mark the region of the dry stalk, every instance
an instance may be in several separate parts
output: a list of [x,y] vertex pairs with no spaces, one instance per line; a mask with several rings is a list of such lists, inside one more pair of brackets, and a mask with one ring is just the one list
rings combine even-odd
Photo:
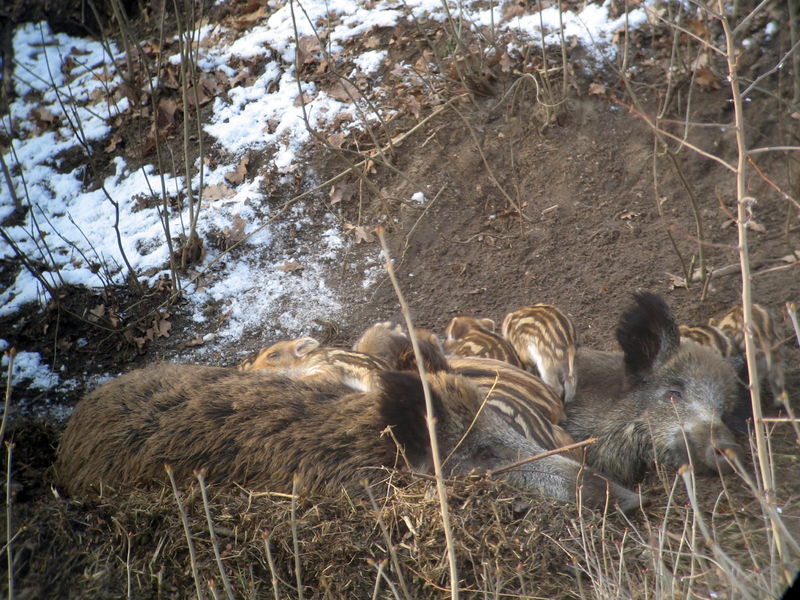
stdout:
[[7,419],[9,412],[9,407],[11,398],[12,384],[13,365],[16,354],[17,353],[16,348],[13,347],[5,353],[8,358],[7,378],[2,419],[0,423],[0,441],[4,441]]
[[190,559],[190,563],[198,600],[204,600],[205,596],[203,592],[198,570],[196,558],[196,554],[189,526],[187,514],[180,497],[175,480],[172,467],[168,464],[164,464],[165,470],[169,478],[174,496],[177,504],[187,543]]
[[[199,217],[202,200],[202,190],[204,166],[202,160],[199,161],[199,185],[196,202],[192,187],[192,170],[189,151],[191,134],[189,121],[190,107],[189,88],[194,89],[194,104],[196,111],[196,125],[199,131],[198,141],[202,158],[202,129],[199,116],[199,99],[197,95],[197,82],[194,57],[193,42],[193,33],[183,26],[178,0],[173,1],[178,31],[179,49],[181,57],[180,66],[181,96],[183,108],[183,137],[184,169],[186,181],[185,189],[187,196],[189,212],[189,232],[185,237],[185,242],[181,255],[181,268],[186,269],[189,255],[196,243],[197,235],[197,224]],[[185,1],[184,6],[189,14],[188,18],[192,18],[193,7],[191,3]]]
[[6,495],[6,545],[5,549],[7,558],[7,571],[8,591],[7,596],[8,600],[13,600],[14,596],[14,565],[12,549],[13,530],[12,509],[11,471],[12,467],[12,453],[14,446],[13,442],[6,441],[5,444],[7,451],[7,466],[5,491]]
[[219,550],[219,545],[212,518],[208,502],[204,470],[195,470],[194,474],[199,483],[205,515],[207,520],[211,542],[220,575],[226,594],[230,600],[234,600],[235,596],[225,570]]
[[[753,414],[758,464],[767,501],[773,501],[775,489],[771,459],[767,446],[766,434],[762,411],[756,357],[757,351],[753,335],[752,296],[747,229],[747,224],[750,218],[750,207],[753,199],[747,196],[746,179],[747,159],[748,151],[745,137],[743,99],[740,89],[736,63],[736,50],[734,37],[728,20],[724,13],[723,0],[718,0],[717,4],[726,46],[725,56],[727,63],[729,80],[734,107],[734,116],[737,150],[736,180],[738,249],[741,268],[743,319],[745,350],[750,385],[750,395]],[[783,536],[775,520],[770,518],[774,539],[787,584],[791,584],[792,576],[786,568],[786,550]]]
[[303,588],[301,572],[301,565],[297,527],[296,512],[297,490],[299,477],[296,473],[293,477],[292,490],[290,520],[294,557],[296,582],[297,586],[298,600],[303,600]]
[[270,545],[271,536],[271,532],[267,535],[264,538],[265,551],[269,570],[270,570],[271,580],[273,590],[274,600],[280,600],[279,587],[278,588],[279,579],[277,575],[277,571]]
[[[435,426],[436,422],[423,357],[416,337],[413,333],[410,337],[422,384],[426,408],[426,422],[429,434],[440,510],[448,555],[451,600],[458,600],[459,594],[459,580],[456,554],[447,501],[447,493],[444,483],[441,460]],[[408,332],[415,331],[409,308],[396,277],[389,250],[382,227],[377,227],[376,232],[380,242],[385,261],[385,267],[399,301]]]
[[[795,302],[786,302],[785,308],[793,328],[796,341],[800,347],[800,320],[798,320],[797,309]],[[794,430],[796,438],[796,442],[800,445],[800,420],[795,414],[788,397],[786,397],[785,400],[784,407],[789,417],[788,421],[790,422]],[[766,419],[761,419],[766,423]]]
[[592,444],[597,442],[597,438],[589,438],[584,440],[558,448],[546,451],[509,464],[494,470],[487,471],[490,476],[498,475],[517,468],[523,465],[554,455],[559,454]]
[[745,574],[742,570],[728,555],[719,544],[712,530],[706,522],[699,504],[696,492],[696,483],[693,469],[685,464],[679,471],[685,485],[693,513],[706,545],[711,548],[715,559],[714,563],[726,575],[728,583],[735,586],[741,597],[750,600],[756,600],[756,598],[744,584],[746,580]]
[[388,528],[384,522],[377,504],[371,489],[365,480],[362,484],[369,498],[372,507],[375,512],[375,517],[384,538],[390,557],[393,569],[395,573],[404,597],[407,600],[413,600],[405,581],[395,547],[391,540]]

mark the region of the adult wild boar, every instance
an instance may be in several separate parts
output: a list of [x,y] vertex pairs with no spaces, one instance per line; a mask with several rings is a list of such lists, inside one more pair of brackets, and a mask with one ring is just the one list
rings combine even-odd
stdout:
[[674,468],[691,461],[697,471],[714,471],[728,467],[725,451],[739,453],[740,449],[722,418],[732,412],[739,397],[739,385],[733,365],[714,350],[689,340],[681,342],[678,326],[666,303],[656,294],[644,292],[634,295],[634,303],[621,317],[616,333],[622,354],[580,349],[577,356],[578,387],[575,401],[567,406],[565,428],[577,441],[595,436],[600,440],[587,448],[587,462],[593,467],[626,485],[639,480],[655,460]]
[[[149,484],[165,480],[164,463],[171,465],[180,484],[191,483],[194,469],[207,468],[207,480],[290,493],[294,474],[299,476],[299,488],[308,493],[334,493],[343,487],[355,494],[362,493],[361,479],[377,482],[385,477],[381,467],[403,466],[406,459],[412,469],[429,473],[432,464],[421,380],[416,373],[393,371],[378,372],[375,388],[362,393],[340,383],[300,382],[262,372],[247,372],[215,367],[163,364],[129,373],[107,383],[87,395],[75,408],[58,451],[55,471],[57,484],[68,494],[81,495],[97,489]],[[439,445],[448,475],[493,469],[541,452],[541,448],[510,428],[492,411],[481,410],[482,396],[467,379],[444,371],[429,375]],[[552,456],[503,474],[513,484],[563,500],[575,501],[580,478],[584,503],[602,507],[609,493],[611,502],[628,511],[638,505],[640,496],[585,469],[575,461],[561,456]],[[381,434],[389,426],[393,435]]]

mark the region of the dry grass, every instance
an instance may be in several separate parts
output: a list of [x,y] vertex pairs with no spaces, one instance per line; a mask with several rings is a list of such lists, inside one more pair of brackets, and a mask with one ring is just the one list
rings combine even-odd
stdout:
[[[644,512],[628,519],[616,514],[607,515],[526,495],[500,482],[477,478],[448,483],[448,500],[462,596],[494,598],[627,598],[764,597],[781,589],[779,565],[769,551],[771,531],[763,502],[738,475],[689,477],[694,494],[688,493],[682,477],[663,473],[651,480],[645,491],[654,501]],[[296,598],[297,564],[302,571],[305,598],[440,598],[448,594],[449,570],[439,502],[432,482],[425,480],[405,481],[395,474],[390,496],[375,498],[378,513],[371,502],[347,498],[291,498],[286,494],[253,493],[242,489],[208,488],[208,503],[221,560],[236,598]],[[170,598],[197,597],[187,539],[173,492],[168,487],[84,502],[49,497],[15,507],[17,524],[25,523],[14,539],[16,597],[59,598],[127,597],[128,576],[132,598]],[[800,569],[800,514],[796,476],[800,460],[786,426],[772,440],[780,517],[791,539],[789,568]],[[223,589],[200,489],[196,485],[182,495],[204,597],[213,597]]]

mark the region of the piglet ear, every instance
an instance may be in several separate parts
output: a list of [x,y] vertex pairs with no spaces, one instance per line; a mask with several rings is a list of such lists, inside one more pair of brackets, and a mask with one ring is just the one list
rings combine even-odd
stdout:
[[445,336],[448,341],[460,339],[469,331],[470,327],[468,320],[462,316],[457,316],[452,319],[445,330]]
[[294,341],[294,353],[297,358],[299,358],[307,354],[320,346],[320,342],[314,338],[308,337],[302,337]]
[[[383,428],[391,426],[394,437],[401,446],[412,467],[418,467],[428,464],[430,456],[430,440],[426,420],[426,408],[422,383],[418,375],[408,372],[384,371],[379,373],[381,395],[378,402],[378,408]],[[435,414],[441,414],[442,402],[440,397],[431,390]]]
[[495,331],[496,325],[494,321],[490,318],[480,318],[479,322],[481,326],[490,331],[493,332]]
[[[428,373],[444,372],[449,372],[450,368],[449,364],[440,347],[427,339],[417,338],[417,341],[425,368]],[[412,340],[408,340],[399,354],[396,363],[396,368],[401,371],[418,371],[418,365],[411,341]]]
[[659,295],[649,292],[634,293],[634,304],[625,311],[621,317],[616,332],[617,339],[624,353],[626,372],[633,379],[640,380],[666,362],[680,347],[680,339],[678,326],[668,306]]

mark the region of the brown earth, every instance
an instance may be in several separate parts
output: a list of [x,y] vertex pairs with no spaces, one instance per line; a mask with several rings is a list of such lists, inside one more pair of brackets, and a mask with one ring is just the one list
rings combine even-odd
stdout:
[[[333,210],[342,222],[386,227],[402,285],[417,325],[442,331],[451,317],[464,313],[501,319],[506,312],[534,302],[554,303],[572,315],[584,345],[612,350],[615,322],[633,291],[645,289],[663,294],[683,324],[701,324],[740,300],[739,273],[712,279],[704,299],[700,283],[675,288],[672,275],[683,277],[681,262],[666,232],[671,231],[686,264],[698,250],[696,227],[687,185],[699,207],[708,265],[714,269],[737,263],[736,228],[725,224],[734,208],[735,178],[724,166],[683,148],[672,162],[660,148],[654,160],[653,132],[629,107],[631,103],[616,75],[577,74],[567,100],[549,115],[526,86],[513,100],[506,94],[515,79],[497,70],[490,95],[464,95],[401,144],[391,158],[395,171],[379,164],[366,176],[380,190],[332,207],[320,196],[315,211]],[[126,536],[119,532],[132,525],[140,567],[159,544],[155,529],[173,527],[178,515],[163,495],[139,505],[137,498],[121,509],[101,501],[84,505],[52,499],[46,476],[62,426],[33,419],[21,419],[10,426],[17,445],[14,464],[20,547],[18,574],[23,597],[55,597],[86,584],[95,596],[124,596]],[[749,232],[751,259],[757,271],[752,280],[755,300],[779,311],[785,302],[800,300],[798,269],[780,258],[800,248],[798,211],[751,167],[746,192],[757,199],[753,216],[760,228]],[[360,286],[364,260],[377,252],[375,241],[352,246],[328,283],[340,291],[346,311],[324,324],[308,323],[308,331],[330,343],[349,344],[372,322],[400,317],[396,297],[385,277],[365,295]],[[149,343],[143,356],[135,351],[109,352],[108,346],[67,361],[63,379],[89,372],[123,371],[177,355],[190,339],[180,304],[171,307],[172,336]],[[796,144],[799,122],[772,99],[760,99],[747,106],[747,133],[751,146]],[[554,529],[535,523],[543,532],[534,542],[547,548],[547,567],[558,571],[557,581],[537,589],[543,594],[576,595],[568,559],[558,557],[557,527],[567,528],[568,520],[560,511]],[[170,559],[164,588],[153,584],[154,574],[137,573],[138,596],[189,597],[193,592],[187,559]],[[706,123],[730,123],[732,116],[727,88],[695,88],[690,120]],[[753,157],[768,179],[791,195],[797,196],[798,159],[778,154]],[[717,126],[692,129],[689,140],[729,161],[736,160],[733,133]],[[33,313],[3,325],[26,351],[52,347],[55,338],[34,328],[38,315]],[[782,460],[786,503],[795,510],[800,488],[790,477],[797,464],[797,445],[784,430],[775,445]],[[235,364],[243,353],[273,342],[256,331],[249,333],[237,348],[217,347],[208,362]],[[317,148],[309,161],[316,171],[330,177],[345,167],[338,152]],[[651,115],[664,87],[654,68],[638,82],[643,103]],[[800,396],[800,353],[795,339],[788,340],[787,361],[790,397]],[[515,524],[512,543],[530,523],[529,507],[507,507],[498,522]],[[290,581],[291,540],[283,529],[278,568]],[[637,49],[639,60],[658,58],[666,45],[654,38]],[[408,131],[417,120],[409,112],[392,121],[393,133]],[[363,585],[338,581],[331,593],[370,593]],[[683,104],[671,108],[669,130],[680,135]],[[331,527],[308,505],[303,514],[313,528]],[[371,556],[382,542],[373,529],[361,538]],[[446,583],[442,564],[435,564],[438,580],[416,579],[414,587]],[[344,524],[355,517],[342,504],[329,513]],[[235,532],[249,523],[249,504],[230,527]],[[99,566],[91,548],[102,546],[113,559]],[[485,489],[456,498],[484,504]],[[720,484],[709,479],[706,500],[713,504]],[[74,338],[94,335],[64,327],[60,335]],[[607,87],[598,95],[588,94],[590,84],[603,81]],[[421,190],[429,201],[423,205],[406,200]],[[44,551],[51,543],[67,557],[60,566],[58,555]],[[182,533],[170,531],[168,544],[179,546]],[[310,233],[296,242],[313,248],[315,240]],[[345,539],[353,532],[345,527],[333,539]],[[421,119],[442,103],[431,100]],[[397,517],[398,539],[408,534]],[[369,511],[360,506],[354,515],[363,520]],[[767,47],[765,54],[778,57],[778,47]],[[74,404],[81,388],[63,400]],[[268,577],[267,567],[260,563],[257,575]],[[450,84],[451,97],[465,89]],[[42,582],[54,578],[52,594]],[[517,593],[533,593],[523,582]],[[195,514],[193,521],[199,530],[203,518]],[[113,522],[129,518],[118,530]],[[750,502],[747,515],[759,512]],[[266,586],[254,598],[270,594]],[[502,528],[486,535],[502,536]]]

